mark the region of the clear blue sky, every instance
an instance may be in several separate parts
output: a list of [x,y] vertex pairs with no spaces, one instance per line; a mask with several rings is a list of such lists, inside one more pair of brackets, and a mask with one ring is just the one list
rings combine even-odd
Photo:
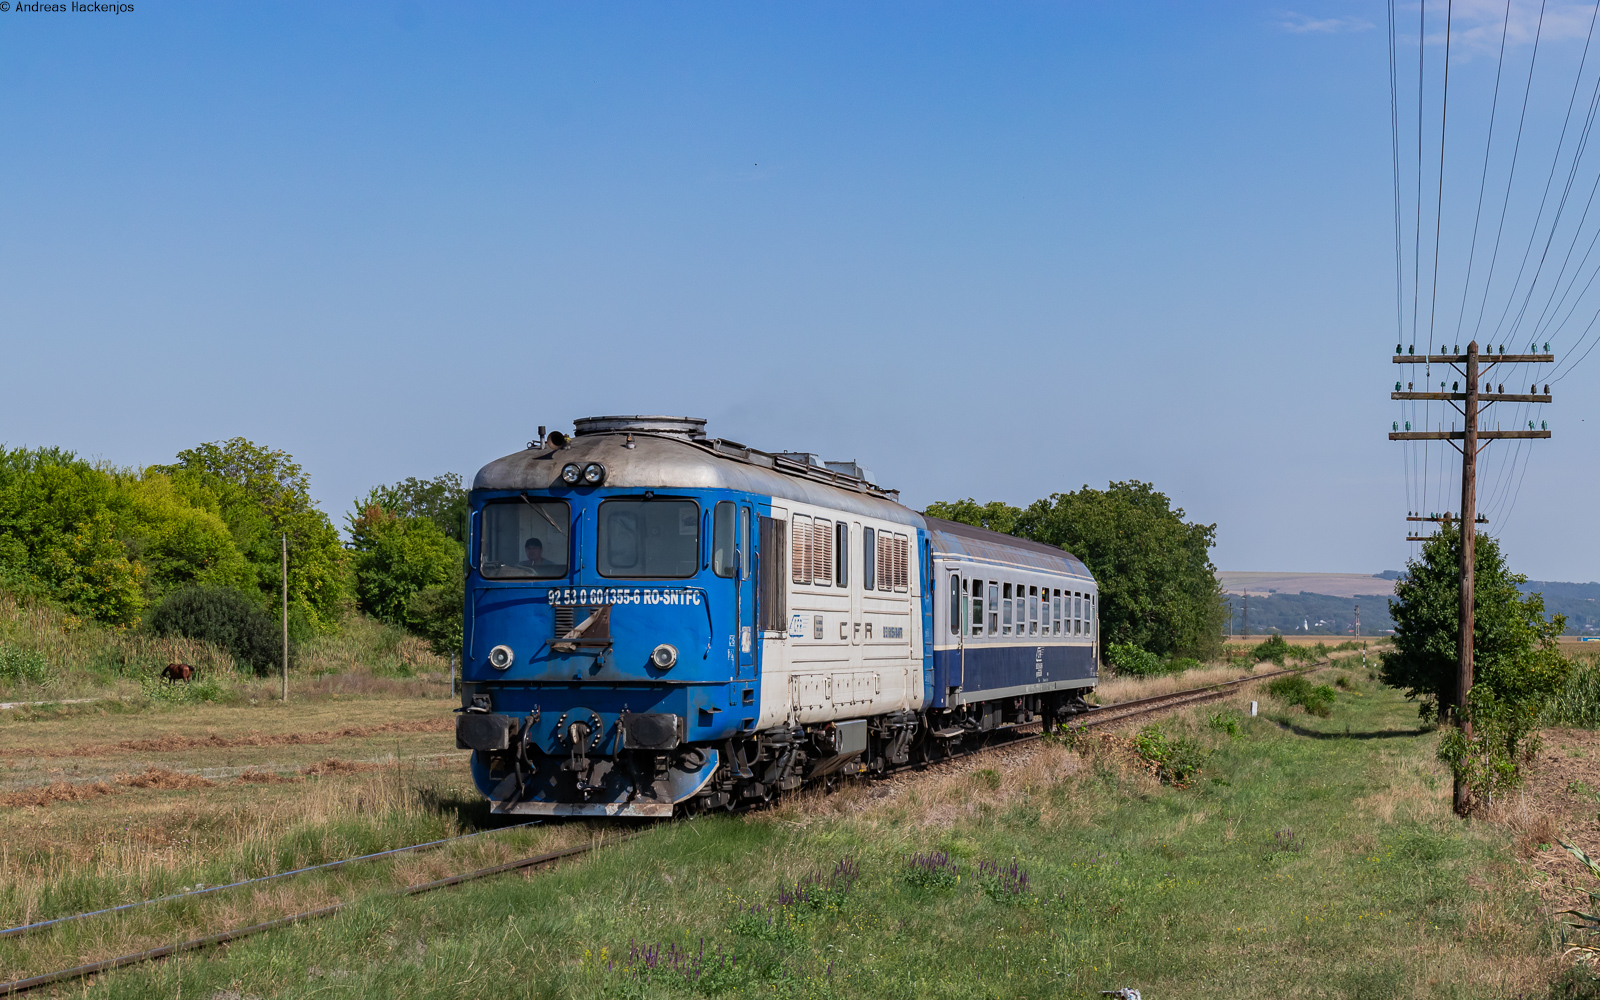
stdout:
[[[1396,322],[1386,14],[1382,3],[1323,0],[1290,8],[1239,3],[204,3],[138,0],[129,14],[0,13],[0,442],[57,446],[124,466],[157,462],[196,442],[241,435],[294,453],[335,520],[372,484],[475,468],[580,415],[679,412],[710,418],[710,432],[756,446],[859,459],[914,506],[968,496],[1014,502],[1113,479],[1150,480],[1195,518],[1217,523],[1221,568],[1374,572],[1403,564],[1407,485],[1400,446],[1388,442]],[[1539,579],[1600,578],[1600,537],[1587,511],[1596,492],[1593,361],[1567,381],[1503,532],[1514,565]],[[1497,4],[1462,1],[1452,89],[1465,147],[1481,144],[1500,26]],[[1576,60],[1589,8],[1554,3],[1548,58]],[[1539,114],[1567,96],[1538,82],[1527,142],[1546,141]],[[1444,253],[1459,252],[1463,235],[1448,207]],[[1471,213],[1474,183],[1446,195]]]

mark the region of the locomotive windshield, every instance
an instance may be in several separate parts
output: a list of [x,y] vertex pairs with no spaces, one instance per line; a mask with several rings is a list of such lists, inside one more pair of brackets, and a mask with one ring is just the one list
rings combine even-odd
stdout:
[[678,578],[694,576],[699,565],[699,508],[693,500],[608,500],[600,505],[598,523],[598,569],[602,576],[634,578]]
[[499,579],[564,577],[568,574],[570,514],[565,501],[534,501],[524,497],[486,504],[482,511],[480,572],[486,578]]

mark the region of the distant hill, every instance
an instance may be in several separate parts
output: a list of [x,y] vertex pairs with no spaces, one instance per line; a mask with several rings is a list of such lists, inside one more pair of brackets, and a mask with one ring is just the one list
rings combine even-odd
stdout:
[[1575,583],[1544,581],[1529,581],[1520,588],[1525,592],[1541,592],[1544,596],[1547,613],[1567,615],[1568,620],[1567,634],[1592,634],[1600,632],[1600,583]]
[[1343,598],[1353,598],[1359,595],[1392,595],[1394,583],[1399,574],[1393,570],[1377,575],[1337,573],[1250,572],[1220,571],[1216,574],[1226,593],[1241,594],[1247,591],[1252,595],[1276,592],[1291,594],[1306,592]]
[[[1236,573],[1218,572],[1218,578],[1228,593],[1231,612],[1230,631],[1238,633],[1243,626],[1244,592],[1248,588],[1248,627],[1251,634],[1264,634],[1276,630],[1287,634],[1352,635],[1356,605],[1360,606],[1362,635],[1383,635],[1394,627],[1388,611],[1396,571],[1373,576],[1356,574]],[[1543,593],[1547,613],[1567,615],[1567,634],[1600,634],[1600,583],[1573,583],[1549,581],[1529,581],[1520,588],[1526,593]],[[1314,590],[1294,584],[1321,584],[1325,590]]]
[[[1383,635],[1394,628],[1388,609],[1389,594],[1369,594],[1349,597],[1309,592],[1265,594],[1252,590],[1248,598],[1248,629],[1251,634],[1266,634],[1275,630],[1286,634],[1352,636],[1356,607],[1359,603],[1362,635]],[[1232,618],[1229,630],[1237,635],[1244,626],[1243,614],[1247,598],[1240,594],[1229,594]]]

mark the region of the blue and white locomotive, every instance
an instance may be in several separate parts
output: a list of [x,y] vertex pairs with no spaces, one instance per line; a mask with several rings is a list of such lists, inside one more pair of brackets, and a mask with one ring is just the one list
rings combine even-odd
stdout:
[[535,815],[665,817],[677,810],[729,808],[808,783],[951,755],[985,733],[1080,712],[1097,680],[1097,584],[1080,560],[1058,548],[920,515],[853,463],[824,463],[807,454],[762,452],[705,435],[703,419],[664,417],[601,417],[578,420],[572,438],[556,432],[482,468],[472,487],[458,746],[471,750],[474,779],[497,812]]

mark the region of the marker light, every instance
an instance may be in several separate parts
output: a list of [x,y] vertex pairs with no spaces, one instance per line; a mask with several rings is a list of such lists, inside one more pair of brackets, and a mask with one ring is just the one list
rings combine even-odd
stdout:
[[582,477],[584,485],[593,486],[598,486],[604,481],[606,473],[605,467],[599,463],[589,463],[582,469]]
[[675,647],[665,642],[656,646],[651,655],[651,660],[656,667],[663,670],[669,669],[675,665],[678,653]]
[[507,670],[514,662],[514,652],[508,645],[496,645],[490,652],[488,659],[491,666],[498,670]]
[[560,475],[561,480],[566,484],[575,486],[579,484],[582,478],[582,470],[580,466],[574,463],[568,463],[563,468]]

